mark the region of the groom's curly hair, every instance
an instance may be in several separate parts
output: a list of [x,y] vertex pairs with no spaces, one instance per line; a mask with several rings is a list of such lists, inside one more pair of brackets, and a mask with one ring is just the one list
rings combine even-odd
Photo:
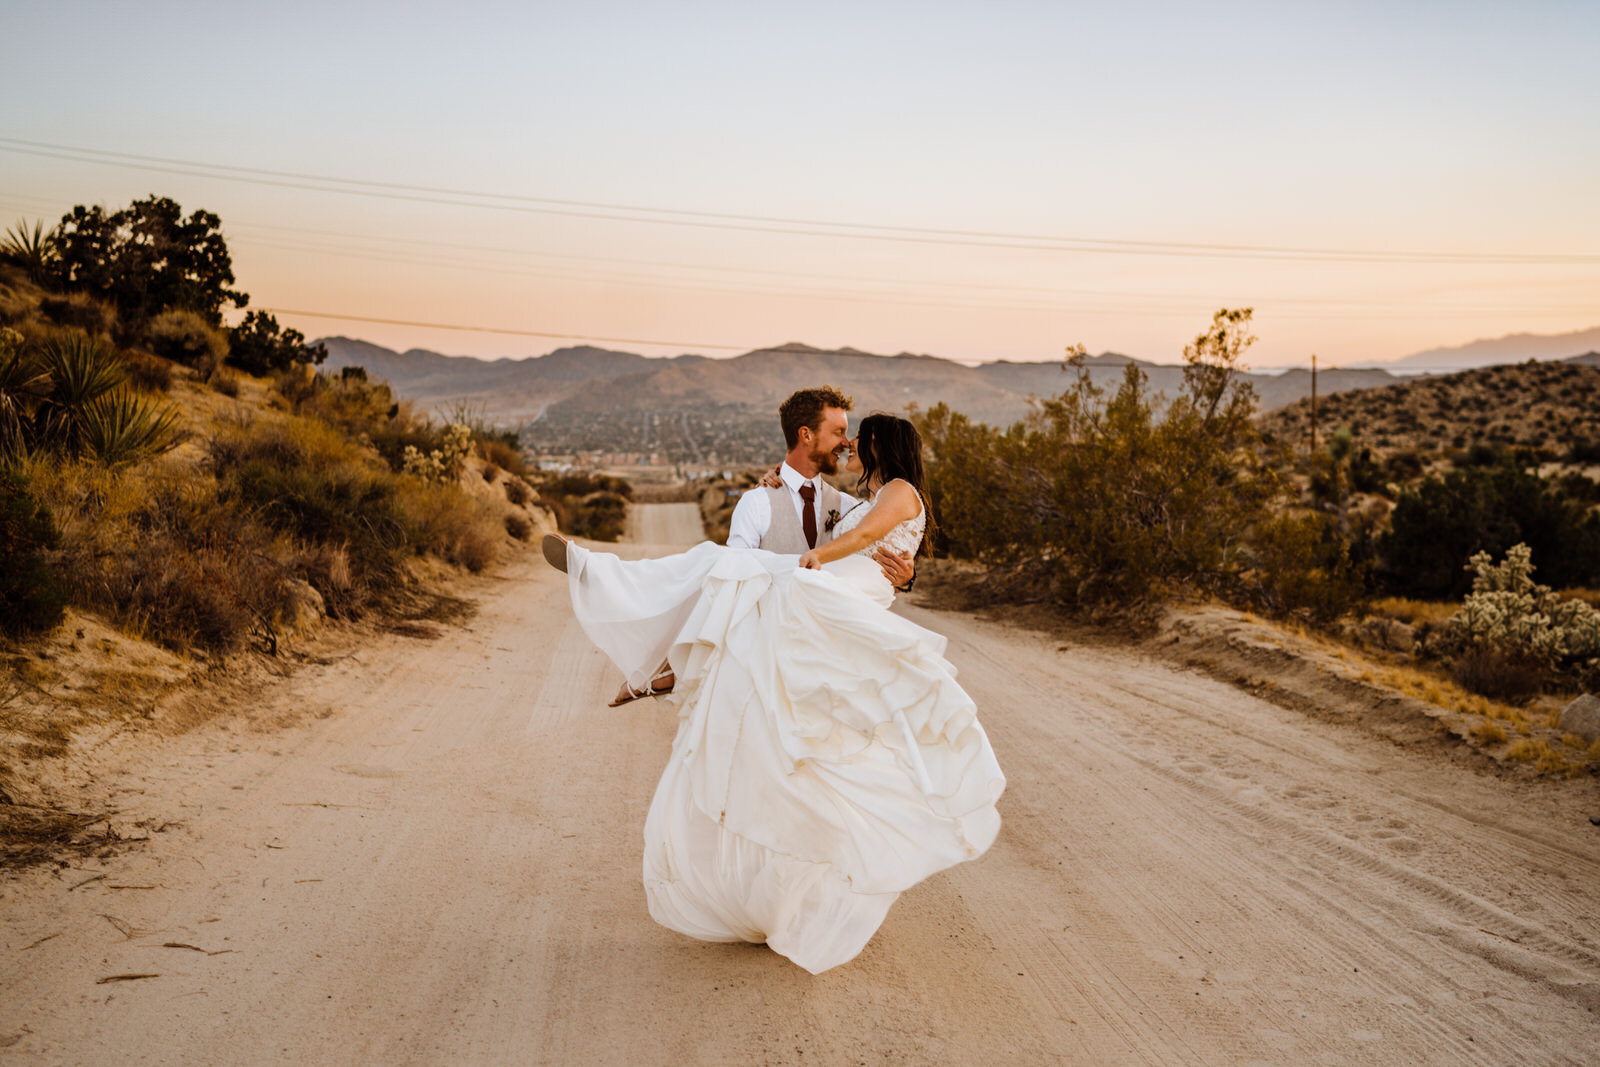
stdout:
[[832,385],[825,385],[819,388],[802,389],[794,393],[781,404],[779,410],[780,420],[787,447],[791,449],[798,443],[798,431],[803,427],[816,431],[821,423],[824,408],[831,407],[849,411],[853,403],[851,398]]

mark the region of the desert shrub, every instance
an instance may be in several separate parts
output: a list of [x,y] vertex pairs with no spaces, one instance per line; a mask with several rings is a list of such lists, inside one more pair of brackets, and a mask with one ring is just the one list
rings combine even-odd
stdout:
[[539,490],[541,497],[557,496],[570,497],[580,497],[597,492],[613,493],[631,501],[634,489],[626,480],[616,476],[585,472],[579,472],[554,476],[541,483]]
[[1347,613],[1361,601],[1365,591],[1359,567],[1351,559],[1346,542],[1338,535],[1336,519],[1322,513],[1286,513],[1262,518],[1250,533],[1249,544],[1254,563],[1245,586],[1251,599],[1266,611],[1276,614],[1301,613],[1318,622],[1326,622]]
[[1415,449],[1404,449],[1391,454],[1384,464],[1386,477],[1391,481],[1404,482],[1420,476],[1425,468],[1425,460]]
[[33,462],[33,478],[54,499],[61,526],[61,577],[72,603],[103,612],[123,626],[170,648],[231,652],[267,632],[265,622],[282,594],[283,567],[276,561],[271,537],[246,514],[217,501],[214,482],[182,467],[151,466],[111,471],[93,462]]
[[518,507],[526,505],[532,499],[532,491],[528,485],[522,478],[513,476],[506,479],[503,485],[504,491],[509,502]]
[[221,498],[251,512],[267,527],[305,542],[343,546],[349,554],[351,590],[317,587],[333,613],[359,614],[369,598],[403,580],[403,561],[409,553],[408,520],[401,508],[399,476],[365,463],[359,453],[329,429],[302,419],[291,423],[246,427],[212,440],[209,453],[221,485]]
[[1390,518],[1390,531],[1378,540],[1379,566],[1377,576],[1384,592],[1426,599],[1458,598],[1470,587],[1469,560],[1479,552],[1502,554],[1514,544],[1526,543],[1542,576],[1558,587],[1600,585],[1600,518],[1554,484],[1507,462],[1497,467],[1450,471],[1443,478],[1431,477],[1401,493]]
[[508,534],[519,541],[528,541],[533,533],[533,524],[526,516],[516,512],[510,512],[505,517],[505,527]]
[[142,334],[142,340],[148,349],[159,356],[194,369],[203,377],[209,377],[229,354],[226,334],[210,325],[202,315],[185,309],[175,308],[163,312],[147,323]]
[[1469,644],[1456,666],[1472,677],[1476,685],[1508,687],[1523,686],[1523,696],[1532,695],[1544,679],[1555,677],[1583,680],[1600,678],[1600,612],[1581,599],[1560,597],[1549,587],[1535,583],[1531,549],[1521,543],[1511,547],[1498,565],[1486,551],[1476,554],[1470,562],[1473,578],[1472,589],[1454,623]]
[[1281,492],[1280,481],[1266,463],[1252,418],[1256,402],[1248,384],[1239,377],[1250,312],[1223,310],[1186,351],[1184,387],[1160,414],[1137,365],[1129,364],[1119,387],[1107,397],[1079,366],[1075,386],[1041,406],[1028,420],[1004,431],[977,424],[941,405],[915,416],[931,454],[930,492],[947,551],[981,560],[1023,588],[1070,603],[1128,603],[1186,588],[1220,590],[1234,585],[1248,565],[1247,534]]
[[403,470],[408,447],[424,455],[447,448],[445,429],[415,415],[408,404],[396,401],[387,384],[369,381],[364,374],[343,373],[361,368],[346,368],[336,377],[313,371],[304,364],[298,369],[281,372],[274,376],[273,387],[294,413],[317,419],[340,430],[346,436],[369,443],[382,456],[392,470]]
[[247,312],[241,323],[228,332],[228,362],[248,374],[262,376],[291,368],[296,364],[314,365],[323,363],[327,357],[327,347],[320,343],[309,345],[300,331],[280,326],[271,314],[260,311]]
[[1600,503],[1600,482],[1579,472],[1569,472],[1558,479],[1560,490],[1573,499],[1586,504]]
[[40,312],[53,322],[63,327],[80,329],[93,335],[108,334],[116,327],[117,317],[114,308],[86,294],[80,293],[46,294],[41,296],[38,306]]
[[291,418],[285,421],[233,427],[209,441],[209,455],[219,481],[219,498],[299,546],[290,557],[291,566],[322,595],[330,616],[355,618],[372,608],[394,603],[411,583],[405,564],[410,557],[426,551],[476,571],[494,561],[502,523],[498,509],[449,483],[427,482],[395,471],[318,419]]
[[174,377],[171,362],[148,354],[132,351],[124,353],[123,358],[128,374],[128,382],[135,387],[146,391],[164,393],[170,391]]
[[67,597],[51,560],[60,540],[50,512],[31,496],[27,481],[18,471],[0,467],[0,634],[14,638],[50,630],[61,620]]
[[502,469],[492,461],[487,461],[484,466],[481,473],[485,483],[493,484],[502,472]]
[[219,394],[231,398],[238,398],[241,392],[242,384],[239,375],[226,370],[219,369],[211,378],[211,385]]
[[520,477],[526,476],[527,470],[525,459],[515,434],[509,432],[479,439],[478,444],[481,453],[487,462]]
[[1538,694],[1546,683],[1548,672],[1540,662],[1527,656],[1501,649],[1473,644],[1452,658],[1449,669],[1451,679],[1462,688],[1489,698],[1515,704],[1525,703]]
[[1572,440],[1569,444],[1565,457],[1568,462],[1586,464],[1600,463],[1600,440]]
[[499,509],[481,498],[472,496],[453,483],[427,483],[392,475],[402,488],[398,506],[408,537],[419,551],[431,551],[443,558],[478,573],[492,563],[497,554],[502,522]]
[[549,477],[538,488],[539,501],[553,512],[560,530],[569,534],[600,540],[613,541],[620,537],[625,527],[627,505],[633,494],[633,487],[624,479],[609,475],[581,472]]
[[427,481],[452,481],[460,477],[471,443],[471,433],[468,427],[459,423],[452,423],[445,427],[439,447],[424,451],[412,445],[406,445],[403,455],[402,471]]
[[628,500],[616,492],[599,491],[580,498],[571,506],[571,532],[576,536],[605,541],[616,541],[625,529]]

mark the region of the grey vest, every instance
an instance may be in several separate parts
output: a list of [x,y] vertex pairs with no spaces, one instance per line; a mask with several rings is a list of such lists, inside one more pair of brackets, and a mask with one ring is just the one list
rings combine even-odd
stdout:
[[[768,495],[771,515],[768,529],[761,539],[759,548],[781,554],[802,554],[809,550],[804,533],[801,517],[797,514],[789,488],[785,487],[764,489]],[[842,513],[840,493],[827,483],[822,481],[814,503],[817,510],[817,542],[819,546],[832,539],[832,532],[828,527],[829,511]]]

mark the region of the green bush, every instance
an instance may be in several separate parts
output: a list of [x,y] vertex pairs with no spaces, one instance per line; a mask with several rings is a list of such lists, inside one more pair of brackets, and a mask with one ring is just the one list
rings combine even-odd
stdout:
[[212,456],[221,485],[220,497],[245,509],[269,528],[308,543],[341,546],[349,556],[350,588],[318,587],[333,615],[355,615],[403,578],[403,563],[410,550],[406,518],[400,507],[398,477],[387,470],[371,468],[337,448],[317,447],[327,442],[301,439],[290,430],[269,429],[212,445]]
[[628,500],[620,494],[601,490],[578,499],[571,510],[571,531],[574,535],[604,541],[617,541],[625,530]]
[[1254,339],[1247,334],[1250,312],[1223,310],[1214,317],[1212,327],[1187,348],[1183,389],[1160,411],[1136,365],[1128,364],[1120,386],[1107,397],[1080,366],[1076,384],[1025,421],[1003,431],[975,423],[941,405],[916,417],[931,455],[929,488],[946,550],[983,561],[1023,589],[1071,604],[1128,604],[1186,589],[1220,591],[1234,587],[1249,565],[1248,533],[1282,494],[1282,483],[1266,459],[1254,421],[1255,398],[1239,374],[1242,352]]
[[1501,556],[1517,542],[1530,545],[1533,563],[1552,585],[1562,588],[1600,585],[1600,516],[1567,494],[1560,486],[1505,461],[1494,467],[1474,467],[1448,472],[1443,478],[1432,477],[1402,492],[1391,515],[1389,532],[1378,540],[1380,587],[1388,593],[1420,599],[1460,599],[1472,585],[1467,564],[1479,551]]
[[1246,583],[1251,599],[1267,611],[1276,614],[1303,614],[1318,622],[1327,622],[1347,613],[1363,599],[1365,589],[1360,566],[1352,560],[1346,539],[1340,537],[1335,518],[1319,513],[1296,514],[1291,513],[1264,517],[1248,535],[1254,565]]
[[303,333],[294,329],[280,327],[274,316],[262,311],[250,311],[240,324],[229,331],[228,362],[248,374],[262,376],[289,369],[296,364],[314,365],[324,363],[328,354],[325,344],[307,345]]
[[67,597],[49,557],[59,546],[59,536],[49,512],[29,494],[27,481],[15,471],[0,468],[0,633],[15,638],[48,631],[58,624],[63,615]]
[[300,546],[297,569],[322,595],[330,615],[356,618],[371,607],[393,603],[412,583],[405,565],[409,558],[427,551],[477,572],[493,561],[502,526],[498,511],[452,484],[433,484],[389,470],[380,458],[358,447],[321,420],[297,418],[285,422],[241,427],[213,438],[208,448],[219,483],[219,498]]
[[626,480],[613,476],[582,472],[549,477],[538,486],[539,501],[554,513],[559,529],[573,535],[608,541],[616,541],[625,529],[627,506],[633,495],[633,488]]

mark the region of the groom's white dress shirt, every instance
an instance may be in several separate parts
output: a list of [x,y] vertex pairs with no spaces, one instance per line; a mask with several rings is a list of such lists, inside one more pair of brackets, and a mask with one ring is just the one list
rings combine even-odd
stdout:
[[[771,498],[769,494],[752,488],[742,495],[731,517],[727,546],[738,548],[759,548],[771,525]],[[807,483],[818,489],[822,483],[820,475],[808,480],[786,462],[780,465],[779,472],[797,516],[803,519],[804,503],[800,495],[800,488]],[[859,503],[856,498],[841,492],[841,515]],[[819,544],[826,540],[823,530],[828,516],[819,512],[816,516]]]

